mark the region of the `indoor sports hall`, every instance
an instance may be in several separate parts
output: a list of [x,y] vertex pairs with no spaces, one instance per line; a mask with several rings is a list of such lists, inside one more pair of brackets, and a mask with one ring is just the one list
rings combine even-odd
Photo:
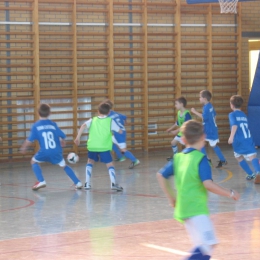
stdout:
[[[216,119],[221,149],[228,163],[216,169],[219,159],[207,143],[206,148],[211,164],[213,182],[240,193],[240,199],[236,201],[209,192],[208,206],[218,242],[210,259],[217,260],[260,260],[260,184],[255,184],[254,180],[246,180],[246,173],[242,170],[234,156],[232,145],[227,143],[230,137],[230,98],[234,95],[242,95],[244,102],[242,108],[248,118],[248,125],[243,124],[246,136],[252,138],[256,147],[260,145],[260,0],[139,0],[1,0],[0,5],[0,210],[0,259],[65,260],[175,260],[188,259],[193,245],[183,224],[173,219],[173,210],[158,183],[156,174],[167,162],[166,158],[173,155],[171,144],[174,135],[165,131],[177,121],[177,109],[174,101],[181,96],[186,97],[188,110],[195,109],[201,114],[200,90],[209,90],[212,94],[212,103],[217,114]],[[66,135],[66,144],[63,150],[64,160],[72,152],[80,157],[76,164],[68,163],[84,186],[88,156],[86,145],[90,133],[84,130],[79,147],[74,141],[82,124],[91,118],[96,117],[99,105],[106,98],[114,103],[113,111],[126,115],[127,148],[141,163],[132,167],[129,159],[116,161],[116,154],[112,153],[117,181],[123,187],[123,191],[111,190],[108,172],[105,165],[99,162],[93,166],[91,189],[76,189],[72,182],[60,167],[47,163],[41,164],[47,187],[32,191],[33,184],[37,181],[31,166],[31,159],[39,149],[39,144],[35,141],[24,154],[21,146],[30,135],[33,124],[39,119],[38,108],[40,103],[48,103],[52,109],[50,117]],[[203,122],[199,116],[192,114],[193,119]],[[52,140],[45,139],[47,144],[51,148]],[[179,152],[185,147],[178,145]],[[260,159],[260,151],[256,150]]]

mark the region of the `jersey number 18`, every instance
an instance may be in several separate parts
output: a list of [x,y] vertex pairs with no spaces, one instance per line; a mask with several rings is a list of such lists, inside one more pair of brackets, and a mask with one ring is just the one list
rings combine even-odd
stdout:
[[56,148],[56,144],[54,138],[54,136],[52,132],[48,131],[49,132],[43,132],[42,135],[44,139],[45,147],[46,150],[50,148],[51,149],[52,149]]

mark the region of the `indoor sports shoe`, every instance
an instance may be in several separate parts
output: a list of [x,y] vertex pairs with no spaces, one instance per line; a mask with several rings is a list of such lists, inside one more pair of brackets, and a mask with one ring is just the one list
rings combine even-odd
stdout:
[[113,160],[116,161],[122,162],[126,160],[126,157],[124,156],[120,157],[122,158],[117,158]]
[[123,191],[123,187],[121,187],[117,184],[113,183],[111,183],[111,190],[115,190],[119,192],[122,191]]
[[140,164],[140,161],[138,159],[134,162],[130,162],[132,163],[130,164],[129,169],[132,169],[139,164]]
[[34,186],[33,185],[32,190],[38,190],[38,189],[46,187],[46,182],[44,181],[42,182],[36,182]]
[[90,190],[91,189],[91,185],[90,184],[86,182],[84,186],[85,191],[86,190]]
[[247,174],[246,179],[247,180],[251,180],[255,179],[256,175],[254,173],[251,175]]
[[81,182],[78,182],[75,186],[76,189],[82,189],[83,186]]
[[126,160],[126,158],[127,157],[123,156],[119,159],[117,160],[120,162],[122,162]]
[[254,183],[256,184],[260,184],[260,172],[257,172],[255,176]]
[[215,167],[217,168],[221,168],[225,165],[227,165],[227,161],[219,161],[217,166]]

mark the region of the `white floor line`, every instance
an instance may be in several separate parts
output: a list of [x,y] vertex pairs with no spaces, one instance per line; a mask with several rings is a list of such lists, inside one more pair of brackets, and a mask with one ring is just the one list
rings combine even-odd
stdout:
[[[178,255],[184,256],[188,256],[191,254],[183,251],[182,251],[170,248],[163,247],[151,244],[146,243],[142,243],[141,245],[147,247],[163,251],[171,253]],[[217,260],[218,259],[210,258],[213,260]]]

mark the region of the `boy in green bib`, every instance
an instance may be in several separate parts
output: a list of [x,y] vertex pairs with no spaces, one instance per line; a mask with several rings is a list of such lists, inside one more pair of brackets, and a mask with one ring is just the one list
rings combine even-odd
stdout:
[[109,105],[105,103],[101,103],[98,108],[98,116],[90,119],[84,123],[81,127],[75,140],[74,141],[76,145],[80,145],[80,138],[86,127],[89,131],[89,135],[87,143],[88,155],[88,161],[86,167],[86,178],[85,189],[90,191],[91,187],[91,181],[92,169],[95,161],[100,161],[106,164],[110,178],[111,184],[111,189],[118,191],[123,191],[123,188],[117,184],[116,179],[115,169],[113,165],[112,157],[110,152],[112,149],[113,142],[112,141],[112,131],[122,133],[122,131],[115,121],[108,116],[110,109]]
[[[178,98],[175,101],[175,108],[178,110],[177,115],[177,119],[176,123],[166,130],[166,132],[170,133],[176,136],[174,138],[171,142],[172,149],[174,154],[178,152],[178,143],[184,145],[184,144],[181,139],[182,133],[180,132],[180,128],[184,122],[188,121],[188,120],[192,119],[192,117],[190,111],[186,109],[187,101],[183,96]],[[168,157],[167,159],[169,162],[172,158],[173,157]]]
[[[192,252],[191,256],[186,259],[190,260],[194,259],[199,260],[207,260],[211,258],[213,246],[217,243],[213,226],[209,217],[208,200],[208,191],[223,196],[229,197],[234,200],[238,200],[240,196],[236,191],[223,188],[212,181],[212,177],[211,168],[206,156],[206,155],[201,152],[201,148],[204,147],[205,137],[202,124],[194,120],[189,120],[183,124],[180,130],[183,134],[182,139],[186,147],[183,151],[175,155],[173,160],[169,161],[157,174],[158,181],[169,201],[171,206],[174,207],[174,218],[178,221],[184,223],[185,226],[196,248]],[[176,197],[174,191],[172,190],[168,179],[173,175],[176,189]]]

